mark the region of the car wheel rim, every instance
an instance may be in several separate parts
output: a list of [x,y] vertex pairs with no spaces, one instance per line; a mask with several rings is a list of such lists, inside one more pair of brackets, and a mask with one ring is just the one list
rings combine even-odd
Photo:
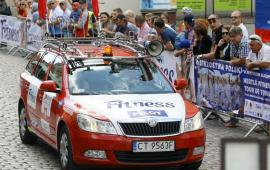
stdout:
[[20,125],[20,132],[23,137],[24,137],[26,130],[26,115],[25,108],[22,108],[20,115],[20,123],[19,121]]
[[68,160],[68,141],[67,136],[64,132],[61,137],[60,146],[60,152],[61,162],[63,167],[66,167]]

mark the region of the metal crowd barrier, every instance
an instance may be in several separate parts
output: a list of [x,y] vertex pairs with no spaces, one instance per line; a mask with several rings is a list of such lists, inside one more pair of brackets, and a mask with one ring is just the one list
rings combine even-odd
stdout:
[[[227,112],[214,109],[204,107],[196,104],[197,107],[201,109],[204,113],[207,113],[205,117],[204,116],[204,121],[206,121],[209,117],[210,115],[215,114],[223,123],[227,122],[219,115],[221,115],[234,118],[239,120],[253,124],[254,124],[252,128],[245,134],[243,138],[245,138],[249,136],[256,128],[258,126],[260,126],[267,135],[268,137],[269,135],[269,131],[266,129],[270,128],[268,127],[265,128],[261,123],[257,122],[256,123],[256,118],[255,121],[250,120],[246,119],[249,117],[240,118],[242,117],[236,117],[229,114]],[[269,124],[266,125],[269,126]],[[252,119],[251,117],[250,119]],[[211,111],[208,111],[209,110]]]

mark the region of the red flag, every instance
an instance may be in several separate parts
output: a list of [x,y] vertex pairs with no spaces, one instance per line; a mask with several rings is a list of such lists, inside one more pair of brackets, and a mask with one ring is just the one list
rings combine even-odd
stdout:
[[39,14],[41,18],[45,20],[46,18],[46,11],[47,13],[46,4],[46,0],[39,0],[38,7]]
[[98,15],[99,11],[98,0],[92,0],[92,6],[93,12],[97,19],[98,21]]

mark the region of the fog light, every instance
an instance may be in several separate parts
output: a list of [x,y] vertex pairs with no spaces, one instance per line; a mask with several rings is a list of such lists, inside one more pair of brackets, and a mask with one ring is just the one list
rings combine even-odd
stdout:
[[200,146],[202,147],[195,147],[193,151],[193,155],[198,155],[203,153],[204,151],[204,146]]
[[104,150],[88,150],[84,152],[84,156],[86,157],[95,158],[106,159],[107,158],[106,153]]

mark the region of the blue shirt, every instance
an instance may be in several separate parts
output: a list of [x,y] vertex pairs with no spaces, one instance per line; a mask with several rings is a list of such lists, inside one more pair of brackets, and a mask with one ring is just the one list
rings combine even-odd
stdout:
[[124,33],[124,28],[120,26],[117,26],[115,32],[119,32]]
[[174,46],[175,42],[175,38],[176,38],[178,34],[173,30],[169,28],[164,28],[161,32],[160,34],[162,39],[165,43],[171,41],[171,42]]
[[138,33],[138,28],[133,24],[129,22],[128,21],[124,30],[124,34],[128,36],[129,36],[129,31],[133,31],[134,35],[136,35],[137,37]]
[[81,12],[81,10],[76,10],[78,11],[72,11],[69,18],[72,19],[73,19],[74,16],[75,23],[79,23],[78,22]]
[[174,45],[176,49],[177,42],[178,43],[183,40],[186,39],[188,39],[188,34],[186,33],[187,32],[182,30],[180,33],[180,35],[179,33],[175,39],[175,44]]
[[93,13],[92,4],[92,0],[90,0],[89,3],[88,7],[88,11],[92,11]]
[[33,13],[32,20],[33,23],[37,23],[35,22],[40,18],[39,15],[39,11],[37,9],[37,11]]

